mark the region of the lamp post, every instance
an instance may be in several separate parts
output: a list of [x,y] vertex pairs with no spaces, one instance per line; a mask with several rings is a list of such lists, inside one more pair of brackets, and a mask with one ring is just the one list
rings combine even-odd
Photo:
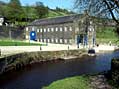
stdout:
[[9,31],[9,37],[11,41],[12,39],[12,35],[11,37],[12,33],[11,35],[11,28]]

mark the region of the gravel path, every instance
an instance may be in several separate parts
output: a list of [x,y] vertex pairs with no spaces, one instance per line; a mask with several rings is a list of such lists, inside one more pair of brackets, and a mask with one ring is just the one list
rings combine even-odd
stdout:
[[108,84],[104,75],[99,75],[95,76],[91,76],[90,78],[91,82],[91,87],[94,89],[112,89],[112,87]]

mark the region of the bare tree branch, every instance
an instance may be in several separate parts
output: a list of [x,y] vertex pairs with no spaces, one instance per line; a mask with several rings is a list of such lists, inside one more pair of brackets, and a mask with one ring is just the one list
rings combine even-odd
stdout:
[[116,18],[113,12],[112,11],[112,10],[109,3],[105,0],[103,0],[107,6],[110,12],[113,19],[114,20],[115,20],[118,25],[119,23],[119,22]]
[[99,16],[106,17],[110,18],[110,15],[114,21],[118,24],[119,24],[118,18],[119,16],[119,12],[118,14],[119,10],[119,0],[75,0],[76,2],[75,3],[75,7],[79,10],[83,10],[81,11],[88,10],[90,15],[95,16]]

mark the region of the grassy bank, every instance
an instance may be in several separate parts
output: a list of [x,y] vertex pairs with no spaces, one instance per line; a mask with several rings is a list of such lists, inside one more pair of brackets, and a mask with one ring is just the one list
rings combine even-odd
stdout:
[[46,87],[43,87],[43,89],[91,89],[91,88],[89,84],[90,80],[89,82],[89,77],[87,76],[77,76],[75,77],[67,78],[65,79],[53,82],[52,84]]
[[108,44],[110,40],[112,43],[113,44],[117,44],[118,46],[119,42],[117,41],[119,38],[119,36],[115,33],[115,29],[117,28],[114,27],[99,27],[98,29],[97,27],[96,34],[96,42],[99,44],[103,44],[104,43]]
[[46,44],[35,43],[31,43],[27,42],[17,41],[5,40],[0,40],[0,46],[46,46]]

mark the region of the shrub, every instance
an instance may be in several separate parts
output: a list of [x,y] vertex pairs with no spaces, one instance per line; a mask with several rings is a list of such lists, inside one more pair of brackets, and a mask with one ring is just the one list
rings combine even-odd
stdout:
[[113,60],[112,58],[111,65],[111,72],[112,80],[115,82],[113,83],[117,83],[119,86],[119,58],[114,58]]

